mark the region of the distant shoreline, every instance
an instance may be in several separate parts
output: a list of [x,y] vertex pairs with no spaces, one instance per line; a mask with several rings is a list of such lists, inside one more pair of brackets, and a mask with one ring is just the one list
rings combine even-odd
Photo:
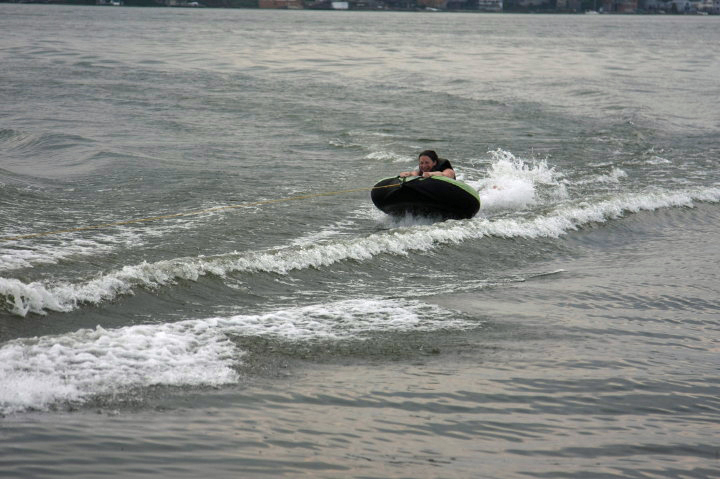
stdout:
[[[664,8],[659,8],[656,1],[653,8],[641,8],[623,11],[605,11],[601,8],[595,9],[596,1],[577,0],[573,3],[566,3],[579,6],[579,8],[558,8],[551,4],[562,0],[546,0],[546,4],[523,7],[518,4],[518,0],[495,0],[495,7],[482,6],[477,0],[468,0],[452,3],[453,7],[432,7],[426,6],[416,0],[366,0],[344,1],[322,0],[0,0],[0,3],[13,4],[22,4],[104,6],[183,8],[286,10],[368,11],[394,11],[440,13],[482,13],[505,14],[561,14],[582,15],[586,14],[623,15],[633,15],[712,16],[720,14],[720,9],[710,10],[695,9],[680,11],[673,7],[674,1],[665,2]],[[472,4],[475,8],[461,8]],[[343,4],[339,9],[335,4]]]

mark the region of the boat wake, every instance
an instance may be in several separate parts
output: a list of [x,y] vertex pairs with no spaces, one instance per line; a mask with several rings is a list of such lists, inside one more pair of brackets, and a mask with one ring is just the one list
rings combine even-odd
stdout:
[[69,312],[84,304],[99,304],[133,292],[137,288],[155,289],[173,284],[180,280],[196,281],[206,275],[226,276],[231,273],[270,273],[284,275],[290,272],[312,268],[324,268],[343,261],[352,260],[360,262],[370,261],[381,255],[405,256],[411,253],[429,251],[442,245],[453,244],[490,237],[505,238],[555,238],[591,223],[602,223],[619,218],[628,213],[672,207],[692,207],[695,201],[720,202],[720,188],[693,188],[679,191],[652,191],[622,194],[594,202],[564,202],[540,215],[525,214],[521,217],[482,218],[399,228],[358,237],[334,238],[326,242],[296,245],[263,251],[235,252],[213,256],[186,257],[127,266],[86,281],[53,283],[49,281],[24,282],[17,279],[0,277],[0,305],[8,312],[22,317],[30,313],[44,314],[48,311]]
[[11,340],[0,347],[0,415],[30,410],[41,410],[64,405],[81,404],[99,395],[124,394],[132,389],[156,386],[218,386],[237,382],[241,376],[242,357],[246,354],[235,341],[240,337],[260,337],[284,342],[313,341],[364,340],[376,332],[432,331],[445,328],[460,329],[477,328],[479,324],[438,306],[412,301],[366,298],[278,310],[261,314],[186,320],[173,323],[131,326],[108,330],[98,327],[60,335]]

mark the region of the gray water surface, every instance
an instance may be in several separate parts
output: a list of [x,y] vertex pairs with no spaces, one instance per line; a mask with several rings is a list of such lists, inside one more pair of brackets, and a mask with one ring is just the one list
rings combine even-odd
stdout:
[[[0,476],[16,478],[176,477],[539,478],[706,478],[718,476],[720,289],[717,240],[720,215],[719,130],[720,67],[711,49],[720,42],[718,17],[509,15],[82,7],[0,4],[0,238]],[[474,219],[388,218],[372,206],[368,190],[379,179],[413,168],[417,153],[430,147],[452,161],[459,178],[479,191],[483,207]]]

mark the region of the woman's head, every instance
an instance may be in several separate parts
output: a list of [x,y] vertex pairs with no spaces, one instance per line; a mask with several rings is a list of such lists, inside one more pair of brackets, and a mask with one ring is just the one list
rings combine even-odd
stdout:
[[432,150],[425,150],[419,154],[418,159],[420,172],[426,172],[431,171],[433,167],[437,164],[439,160],[438,156],[436,152]]

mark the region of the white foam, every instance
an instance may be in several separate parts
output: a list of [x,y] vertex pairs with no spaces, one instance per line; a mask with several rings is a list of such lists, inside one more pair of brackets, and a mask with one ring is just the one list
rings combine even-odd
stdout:
[[652,155],[650,158],[645,161],[646,164],[653,165],[661,165],[672,164],[672,161],[657,155]]
[[317,231],[310,233],[293,240],[292,244],[295,246],[308,246],[343,234],[343,232],[352,226],[354,222],[345,220],[335,222],[328,226],[322,228]]
[[628,176],[626,172],[620,168],[614,167],[611,172],[608,176],[611,182],[619,182],[620,178],[624,178]]
[[7,271],[33,267],[44,264],[55,264],[60,261],[72,257],[79,257],[107,253],[115,248],[110,242],[116,243],[120,240],[116,237],[107,242],[98,242],[79,239],[71,240],[63,243],[62,247],[55,243],[51,244],[31,244],[21,243],[17,245],[5,246],[0,246],[0,271]]
[[431,331],[444,328],[453,329],[473,327],[478,325],[456,317],[456,313],[442,309],[437,306],[413,301],[364,298],[287,309],[260,315],[240,315],[227,318],[217,318],[206,320],[222,330],[233,334],[279,338],[285,340],[301,341],[314,340],[365,339],[367,334],[376,331]]
[[[202,215],[192,215],[173,220],[155,223],[151,225],[144,223],[140,229],[135,225],[127,225],[116,227],[111,230],[97,230],[92,232],[92,238],[80,238],[71,233],[51,235],[43,240],[20,240],[7,244],[0,244],[0,272],[28,268],[45,264],[55,264],[61,261],[80,257],[95,256],[108,254],[123,248],[135,248],[144,244],[144,237],[161,237],[175,234],[179,231],[197,229],[199,225],[214,221],[214,216],[224,214],[224,211],[213,211]],[[98,223],[112,223],[113,219],[107,218],[99,219]],[[218,205],[210,205],[203,209],[210,209]]]
[[346,140],[338,138],[331,138],[328,142],[329,145],[340,148],[359,148],[363,146],[360,144]]
[[390,161],[396,163],[404,163],[413,161],[412,157],[396,155],[396,154],[390,151],[373,151],[365,156],[365,159],[371,160],[384,161]]
[[6,309],[12,313],[21,316],[25,316],[30,312],[34,312],[40,314],[44,314],[45,310],[49,310],[65,312],[70,311],[74,308],[75,301],[71,299],[68,301],[63,301],[55,291],[51,291],[48,287],[39,282],[35,282],[27,284],[12,278],[4,278],[0,277],[0,297],[4,297],[6,302]]
[[135,326],[112,330],[106,330],[100,327],[93,330],[82,330],[61,336],[14,340],[2,346],[0,355],[0,412],[9,413],[30,408],[43,409],[59,401],[83,401],[88,395],[113,393],[131,387],[157,385],[215,385],[235,381],[238,376],[231,366],[240,355],[227,338],[193,321],[179,323],[147,326]]
[[373,331],[431,331],[446,328],[477,328],[477,323],[458,318],[456,313],[418,302],[357,299],[281,310],[261,314],[188,320],[175,323],[132,326],[111,330],[99,327],[57,336],[14,340],[0,346],[0,415],[33,409],[42,410],[62,402],[83,402],[96,395],[123,393],[131,388],[165,385],[180,386],[220,385],[237,382],[239,376],[237,368],[244,353],[230,340],[230,336],[256,336],[288,341],[336,340],[346,338],[366,339]]
[[620,179],[628,176],[625,171],[617,167],[613,167],[611,171],[606,175],[599,175],[583,180],[578,180],[574,182],[574,185],[595,184],[602,183],[606,183],[616,184],[620,183]]
[[368,261],[382,254],[407,255],[412,252],[426,251],[443,244],[455,243],[487,236],[532,238],[543,237],[557,237],[591,222],[604,222],[621,216],[625,213],[669,207],[692,206],[694,201],[720,201],[720,188],[698,188],[676,191],[652,191],[619,195],[591,203],[561,204],[543,215],[530,218],[511,218],[491,219],[478,217],[467,221],[449,221],[437,224],[409,226],[360,237],[337,238],[327,242],[254,252],[238,252],[208,257],[191,257],[127,266],[120,270],[107,273],[85,282],[51,284],[40,282],[26,284],[14,279],[0,278],[0,298],[5,297],[6,309],[23,317],[30,312],[42,314],[47,310],[66,311],[74,309],[81,303],[100,303],[124,294],[131,294],[136,287],[155,288],[173,283],[178,280],[195,280],[207,274],[222,276],[234,272],[262,272],[286,274],[290,271],[326,267],[345,260]]

